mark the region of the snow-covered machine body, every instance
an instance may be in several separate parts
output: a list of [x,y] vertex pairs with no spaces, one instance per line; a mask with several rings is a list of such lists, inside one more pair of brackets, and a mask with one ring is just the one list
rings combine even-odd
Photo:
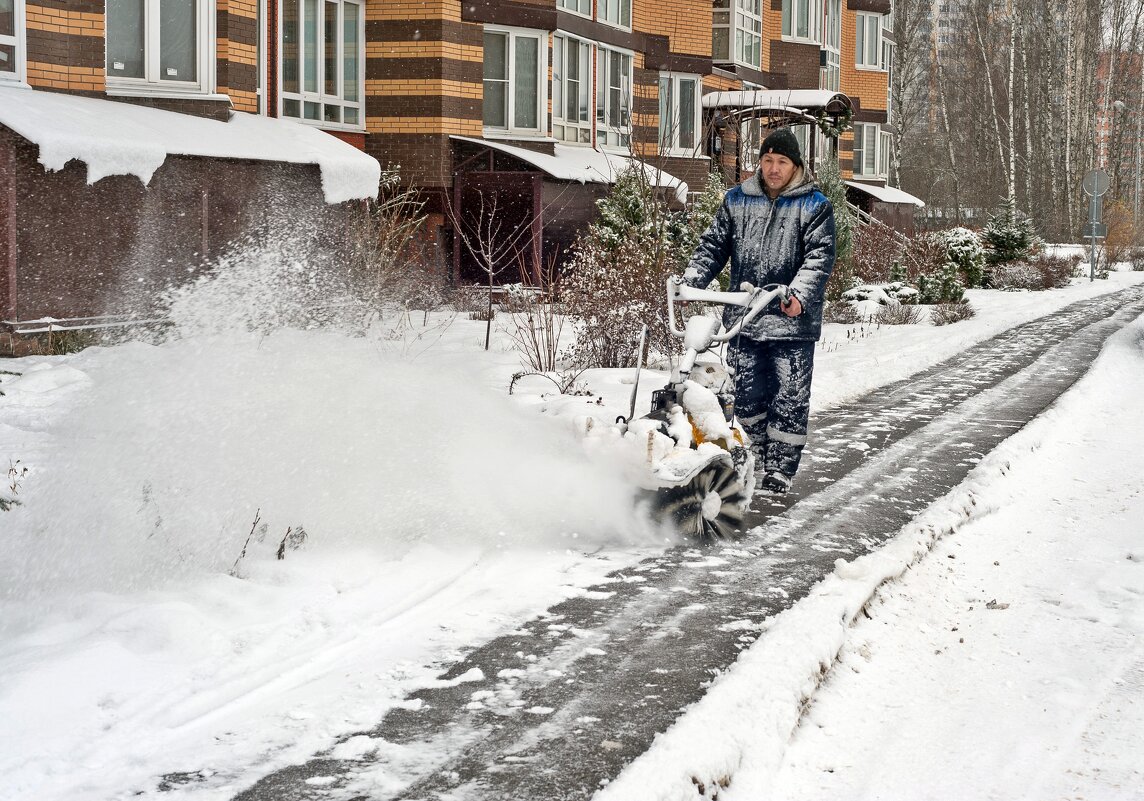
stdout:
[[[741,530],[743,517],[754,488],[754,462],[748,437],[735,418],[734,373],[713,351],[733,338],[772,302],[788,298],[788,288],[776,285],[758,288],[745,283],[739,292],[724,292],[692,288],[673,278],[666,283],[669,323],[672,334],[683,339],[684,351],[666,386],[654,392],[649,414],[633,418],[640,366],[632,393],[632,417],[619,419],[615,430],[626,446],[629,479],[644,490],[640,505],[656,524],[699,539],[726,538]],[[744,308],[741,318],[729,329],[722,331],[719,319],[695,313],[681,329],[676,318],[676,305],[689,303],[729,305]]]

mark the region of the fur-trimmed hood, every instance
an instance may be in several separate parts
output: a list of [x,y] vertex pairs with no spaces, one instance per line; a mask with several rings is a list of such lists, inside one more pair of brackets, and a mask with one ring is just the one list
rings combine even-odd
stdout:
[[[779,197],[794,197],[819,188],[816,180],[811,172],[802,166],[797,167],[785,189],[780,193]],[[759,196],[766,195],[766,189],[760,171],[756,170],[754,174],[739,186],[747,196]]]

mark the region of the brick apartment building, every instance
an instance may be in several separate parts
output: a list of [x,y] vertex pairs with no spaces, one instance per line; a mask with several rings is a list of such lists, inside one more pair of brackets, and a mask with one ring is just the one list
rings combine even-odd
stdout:
[[[481,272],[468,250],[469,237],[451,235],[457,227],[480,228],[475,219],[495,202],[497,214],[527,228],[528,259],[534,266],[561,253],[593,215],[595,201],[632,153],[648,164],[667,195],[701,190],[711,169],[723,170],[727,181],[740,181],[756,167],[758,147],[768,127],[792,123],[809,154],[840,157],[856,205],[901,227],[911,227],[916,198],[885,186],[889,152],[889,75],[893,59],[892,0],[484,0],[475,3],[446,0],[397,0],[366,5],[366,149],[384,164],[400,166],[404,180],[426,191],[441,247],[457,279],[478,281]],[[826,133],[844,122],[853,125],[838,139]],[[511,280],[516,268],[506,260],[501,278]]]
[[[67,93],[122,109],[124,104],[187,120],[282,119],[333,135],[394,169],[427,200],[427,238],[455,281],[483,279],[466,232],[492,209],[514,235],[494,266],[499,280],[515,280],[520,263],[533,270],[561,254],[594,213],[594,203],[636,155],[647,175],[675,203],[701,188],[712,168],[737,182],[754,170],[759,143],[769,127],[791,123],[814,159],[837,154],[857,202],[882,217],[907,219],[916,199],[886,187],[889,70],[892,63],[892,0],[442,0],[0,0],[0,83],[30,85],[36,93]],[[243,158],[211,159],[207,146],[169,155],[146,194],[132,176],[112,175],[88,186],[80,163],[36,175],[36,142],[20,137],[0,115],[0,202],[9,235],[0,241],[0,304],[7,320],[76,315],[105,307],[116,282],[53,293],[53,270],[33,271],[22,209],[36,205],[16,198],[31,181],[47,186],[36,209],[42,239],[67,228],[88,232],[55,256],[107,273],[133,238],[131,219],[145,205],[175,204],[186,227],[170,240],[188,242],[186,259],[201,258],[232,233],[263,187],[278,182],[274,193],[315,197],[317,172],[312,166],[283,164],[244,149]],[[112,230],[120,250],[92,238],[91,230]],[[836,139],[824,132],[847,122],[854,126]],[[111,198],[115,225],[93,223],[107,213]],[[68,209],[43,198],[64,198]]]
[[139,0],[0,0],[0,354],[35,344],[26,334],[98,327],[147,316],[163,289],[187,280],[241,238],[267,228],[273,214],[288,214],[334,231],[365,208],[353,200],[376,196],[381,167],[369,156],[319,130],[263,117],[264,31],[258,0]]

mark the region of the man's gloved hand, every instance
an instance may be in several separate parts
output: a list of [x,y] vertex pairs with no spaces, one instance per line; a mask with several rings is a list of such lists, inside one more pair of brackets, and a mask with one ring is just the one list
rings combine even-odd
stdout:
[[791,294],[788,299],[780,304],[783,313],[792,318],[799,316],[802,312],[802,307],[800,302],[796,296]]

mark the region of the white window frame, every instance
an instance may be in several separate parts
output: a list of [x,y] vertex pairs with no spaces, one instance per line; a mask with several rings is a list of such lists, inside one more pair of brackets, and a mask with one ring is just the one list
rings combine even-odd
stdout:
[[[144,78],[116,76],[113,64],[105,57],[105,81],[107,94],[114,96],[167,96],[172,97],[197,96],[213,93],[215,85],[216,65],[216,43],[215,28],[216,0],[197,0],[197,10],[195,18],[196,53],[195,63],[197,80],[193,81],[178,81],[162,80],[160,58],[160,21],[158,11],[160,0],[144,0]],[[111,23],[109,17],[105,24]]]
[[[732,51],[732,44],[734,27],[732,17],[731,0],[713,0],[714,4],[712,20],[712,58],[716,63],[728,63],[733,60]],[[722,42],[718,41],[722,36]]]
[[[316,22],[315,90],[307,90],[302,39],[304,28],[304,0],[279,0],[279,30],[278,84],[279,88],[278,113],[280,117],[329,130],[341,130],[361,132],[366,130],[365,107],[365,77],[366,55],[365,28],[366,0],[317,0],[319,16]],[[344,98],[344,6],[353,4],[359,7],[357,38],[359,49],[357,77],[358,99],[352,102]],[[288,3],[297,4],[299,25],[298,42],[298,92],[286,91],[283,83],[284,55],[283,30],[284,20],[283,7]],[[325,42],[323,22],[326,2],[336,2],[338,9],[336,60],[338,74],[335,93],[325,92]],[[344,120],[344,109],[357,109],[358,123],[349,123],[325,119],[325,106],[338,107]],[[287,102],[298,103],[299,114],[287,113]],[[308,106],[317,106],[317,117],[307,117]]]
[[[721,63],[735,63],[757,69],[761,68],[763,30],[763,0],[717,0],[720,4],[713,9],[712,52],[714,61]],[[719,37],[726,37],[722,42],[716,42]]]
[[596,20],[607,25],[631,31],[632,23],[632,0],[596,0],[597,10]]
[[[593,100],[593,91],[595,83],[595,52],[594,43],[569,34],[556,32],[553,41],[552,135],[555,139],[572,144],[591,146],[595,122],[595,108]],[[579,55],[580,72],[575,79],[578,100],[584,98],[585,119],[578,118],[581,105],[577,102],[577,120],[566,117],[568,92],[570,77],[567,73],[567,56],[570,45],[574,45]],[[558,57],[562,63],[557,63]]]
[[[483,33],[507,36],[507,82],[506,127],[484,125],[484,134],[492,138],[509,136],[516,138],[532,138],[545,136],[547,129],[547,104],[548,32],[540,30],[496,25],[484,25]],[[517,77],[516,72],[516,43],[519,38],[535,39],[537,43],[536,100],[536,107],[535,111],[537,123],[535,127],[519,127],[515,125],[516,97],[515,89]]]
[[[596,44],[595,73],[596,98],[595,111],[595,143],[598,148],[628,150],[631,144],[634,86],[634,53],[629,50]],[[608,121],[612,114],[613,87],[619,91],[620,112],[626,109],[626,120],[618,126],[611,125]],[[627,65],[626,78],[621,74],[619,86],[612,87],[611,55],[619,55],[621,59],[621,73],[623,63]]]
[[557,7],[570,13],[588,18],[592,18],[592,0],[557,0]]
[[257,74],[258,74],[256,90],[258,113],[263,116],[268,116],[268,55],[267,51],[268,33],[268,5],[271,0],[258,0],[258,32],[259,40],[256,50]]
[[856,68],[866,70],[883,71],[882,58],[882,24],[881,19],[882,15],[859,12],[856,17],[855,62]]
[[26,17],[25,0],[14,0],[14,25],[12,35],[0,35],[0,45],[5,45],[13,48],[14,69],[10,71],[0,71],[0,82],[25,84],[27,60],[26,55]]
[[[699,74],[660,72],[659,79],[659,146],[661,154],[683,157],[694,157],[701,152],[703,136],[701,113],[702,78]],[[681,115],[680,106],[684,91],[683,85],[689,81],[692,85],[691,92],[693,109],[691,119],[694,142],[692,146],[681,145],[679,139]]]
[[[823,0],[782,0],[782,37],[784,41],[790,41],[821,44],[823,37],[823,23],[824,17]],[[801,6],[806,5],[805,16],[807,34],[803,35],[798,31],[802,25],[804,16]]]
[[854,156],[853,175],[857,178],[885,178],[887,173],[886,169],[889,158],[889,133],[881,131],[881,125],[874,123],[855,123],[853,127],[854,131]]
[[840,91],[841,77],[841,32],[842,0],[825,0],[825,14],[822,49],[826,52],[825,60],[826,64],[821,68],[820,77],[820,89],[832,90],[836,92]]

